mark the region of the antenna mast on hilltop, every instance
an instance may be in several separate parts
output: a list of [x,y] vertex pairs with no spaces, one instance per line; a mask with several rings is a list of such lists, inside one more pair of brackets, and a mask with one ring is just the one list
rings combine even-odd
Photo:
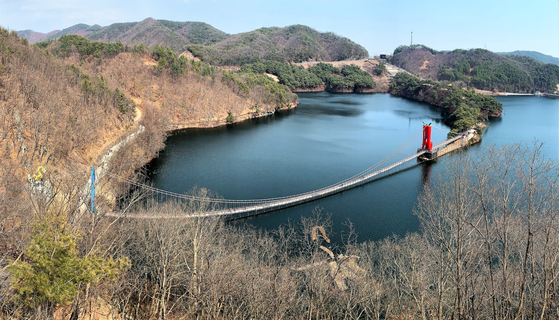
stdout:
[[413,44],[413,32],[411,32],[411,35],[410,46],[414,45]]

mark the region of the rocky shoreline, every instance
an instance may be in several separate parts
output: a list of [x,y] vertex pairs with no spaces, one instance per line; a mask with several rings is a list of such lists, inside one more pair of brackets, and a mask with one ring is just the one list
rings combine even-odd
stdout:
[[285,107],[279,108],[272,111],[268,111],[256,113],[252,112],[243,114],[236,116],[234,122],[228,122],[226,118],[221,118],[214,120],[204,120],[195,122],[191,122],[182,124],[171,124],[169,128],[165,131],[170,132],[174,132],[180,130],[195,128],[214,128],[230,124],[232,124],[252,119],[260,118],[269,116],[273,114],[278,111],[290,110],[295,108],[299,105],[297,101],[296,103],[290,104]]
[[321,92],[326,91],[326,86],[324,85],[319,86],[314,88],[296,88],[292,90],[292,92],[297,93],[316,92]]
[[350,89],[334,89],[328,88],[324,85],[323,85],[313,88],[297,88],[292,90],[292,92],[297,93],[321,92],[342,93],[385,93],[388,91],[386,90],[380,90],[375,87],[376,88],[372,88]]

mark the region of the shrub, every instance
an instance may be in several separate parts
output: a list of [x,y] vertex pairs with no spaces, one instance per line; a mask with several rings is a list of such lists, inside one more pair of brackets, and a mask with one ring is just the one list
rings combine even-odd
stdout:
[[228,111],[228,114],[226,118],[226,122],[229,124],[231,124],[235,122],[235,118],[232,113],[233,112]]

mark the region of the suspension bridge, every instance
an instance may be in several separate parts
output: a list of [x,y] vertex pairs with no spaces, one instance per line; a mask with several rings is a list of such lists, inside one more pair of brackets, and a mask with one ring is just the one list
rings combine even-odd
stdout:
[[[355,175],[344,180],[320,189],[288,196],[262,199],[239,200],[204,197],[200,197],[193,195],[181,194],[159,189],[107,172],[108,175],[143,192],[159,199],[181,201],[185,203],[205,203],[205,210],[194,210],[178,215],[163,214],[115,213],[106,213],[107,216],[148,219],[161,218],[177,218],[217,216],[232,219],[246,217],[271,212],[324,198],[371,182],[388,172],[397,172],[405,164],[415,159],[422,161],[434,159],[456,148],[449,149],[449,146],[458,140],[467,141],[472,137],[467,133],[459,134],[452,138],[443,141],[434,146],[431,141],[431,126],[425,126],[412,137],[397,149],[375,165]],[[422,147],[418,149],[416,153],[396,162],[387,165],[388,161],[412,142],[423,131]],[[186,208],[200,207],[202,206],[186,206]]]

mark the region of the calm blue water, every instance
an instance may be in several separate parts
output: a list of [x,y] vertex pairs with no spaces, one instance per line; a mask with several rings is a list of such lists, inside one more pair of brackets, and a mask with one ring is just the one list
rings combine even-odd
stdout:
[[[440,112],[431,106],[385,94],[333,94],[324,92],[299,94],[300,107],[263,119],[257,119],[215,129],[190,129],[168,137],[166,149],[150,165],[152,182],[158,188],[180,193],[188,192],[195,186],[207,188],[227,199],[251,199],[284,196],[314,190],[342,180],[366,169],[384,158],[404,143],[422,128],[422,122],[431,123],[440,129],[433,128],[433,143],[444,140],[449,128],[443,124]],[[310,216],[314,208],[321,208],[323,213],[330,213],[333,224],[334,239],[339,238],[346,229],[343,225],[350,220],[361,240],[377,240],[393,234],[401,235],[418,230],[418,221],[412,212],[424,183],[429,183],[431,176],[444,161],[444,157],[436,163],[416,165],[404,171],[358,188],[311,203],[243,220],[258,227],[273,228],[288,222],[298,222],[301,216]],[[502,119],[492,121],[484,133],[482,144],[472,148],[468,152],[477,152],[481,145],[532,142],[534,137],[545,142],[544,153],[558,159],[559,119],[559,101],[535,97],[504,97],[499,99],[504,105],[505,114]],[[394,162],[414,153],[421,143],[421,134],[396,156]]]

